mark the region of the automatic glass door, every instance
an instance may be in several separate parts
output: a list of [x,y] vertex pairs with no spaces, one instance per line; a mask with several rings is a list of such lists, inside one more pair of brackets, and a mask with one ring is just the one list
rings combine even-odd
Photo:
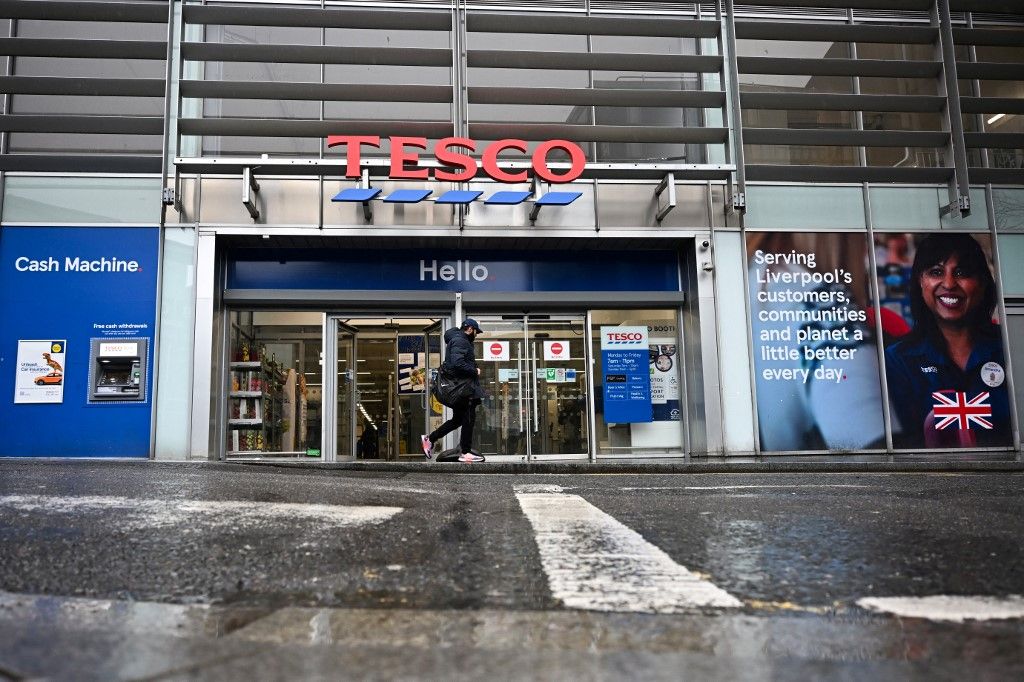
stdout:
[[476,353],[481,369],[481,383],[487,395],[477,415],[477,440],[484,456],[506,455],[533,458],[586,457],[589,450],[589,415],[587,397],[588,386],[585,315],[474,316],[485,332],[477,337]]

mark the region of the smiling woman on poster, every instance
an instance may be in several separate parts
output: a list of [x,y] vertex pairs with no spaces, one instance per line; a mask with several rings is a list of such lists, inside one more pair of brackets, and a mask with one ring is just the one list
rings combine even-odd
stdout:
[[988,261],[978,241],[968,234],[930,235],[918,243],[909,281],[909,294],[914,327],[908,334],[886,349],[885,361],[889,394],[893,412],[899,422],[899,432],[893,433],[896,446],[907,448],[980,447],[1010,445],[1010,418],[1003,345],[998,325],[993,322],[997,296]]

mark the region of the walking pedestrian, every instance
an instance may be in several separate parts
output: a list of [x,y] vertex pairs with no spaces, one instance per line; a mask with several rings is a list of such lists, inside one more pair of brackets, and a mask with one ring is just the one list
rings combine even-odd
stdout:
[[484,461],[484,457],[471,449],[476,409],[485,395],[479,383],[480,370],[476,363],[473,340],[482,330],[474,318],[466,318],[459,329],[449,329],[444,336],[446,347],[446,358],[440,369],[453,377],[469,380],[472,384],[472,391],[468,391],[466,396],[452,406],[453,416],[432,433],[421,436],[422,448],[427,459],[431,459],[434,454],[435,443],[449,433],[461,428],[459,445],[461,453],[457,461],[466,462],[477,462]]

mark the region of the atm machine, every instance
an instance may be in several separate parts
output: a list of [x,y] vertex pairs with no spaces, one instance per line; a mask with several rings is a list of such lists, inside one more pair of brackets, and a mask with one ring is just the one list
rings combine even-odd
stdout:
[[140,337],[119,339],[92,339],[90,358],[90,381],[89,402],[141,402],[146,400],[148,343],[149,339]]

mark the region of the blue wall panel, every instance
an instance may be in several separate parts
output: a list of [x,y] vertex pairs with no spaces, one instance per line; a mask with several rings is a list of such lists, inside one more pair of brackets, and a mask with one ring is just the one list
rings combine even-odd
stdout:
[[[151,414],[152,345],[154,330],[159,228],[129,228],[7,227],[0,230],[0,456],[148,456]],[[131,336],[150,339],[145,402],[92,404],[88,403],[89,351],[91,338],[119,339]],[[58,404],[14,404],[18,340],[59,339],[67,340],[63,402]],[[136,261],[132,271],[111,271],[111,263]]]

